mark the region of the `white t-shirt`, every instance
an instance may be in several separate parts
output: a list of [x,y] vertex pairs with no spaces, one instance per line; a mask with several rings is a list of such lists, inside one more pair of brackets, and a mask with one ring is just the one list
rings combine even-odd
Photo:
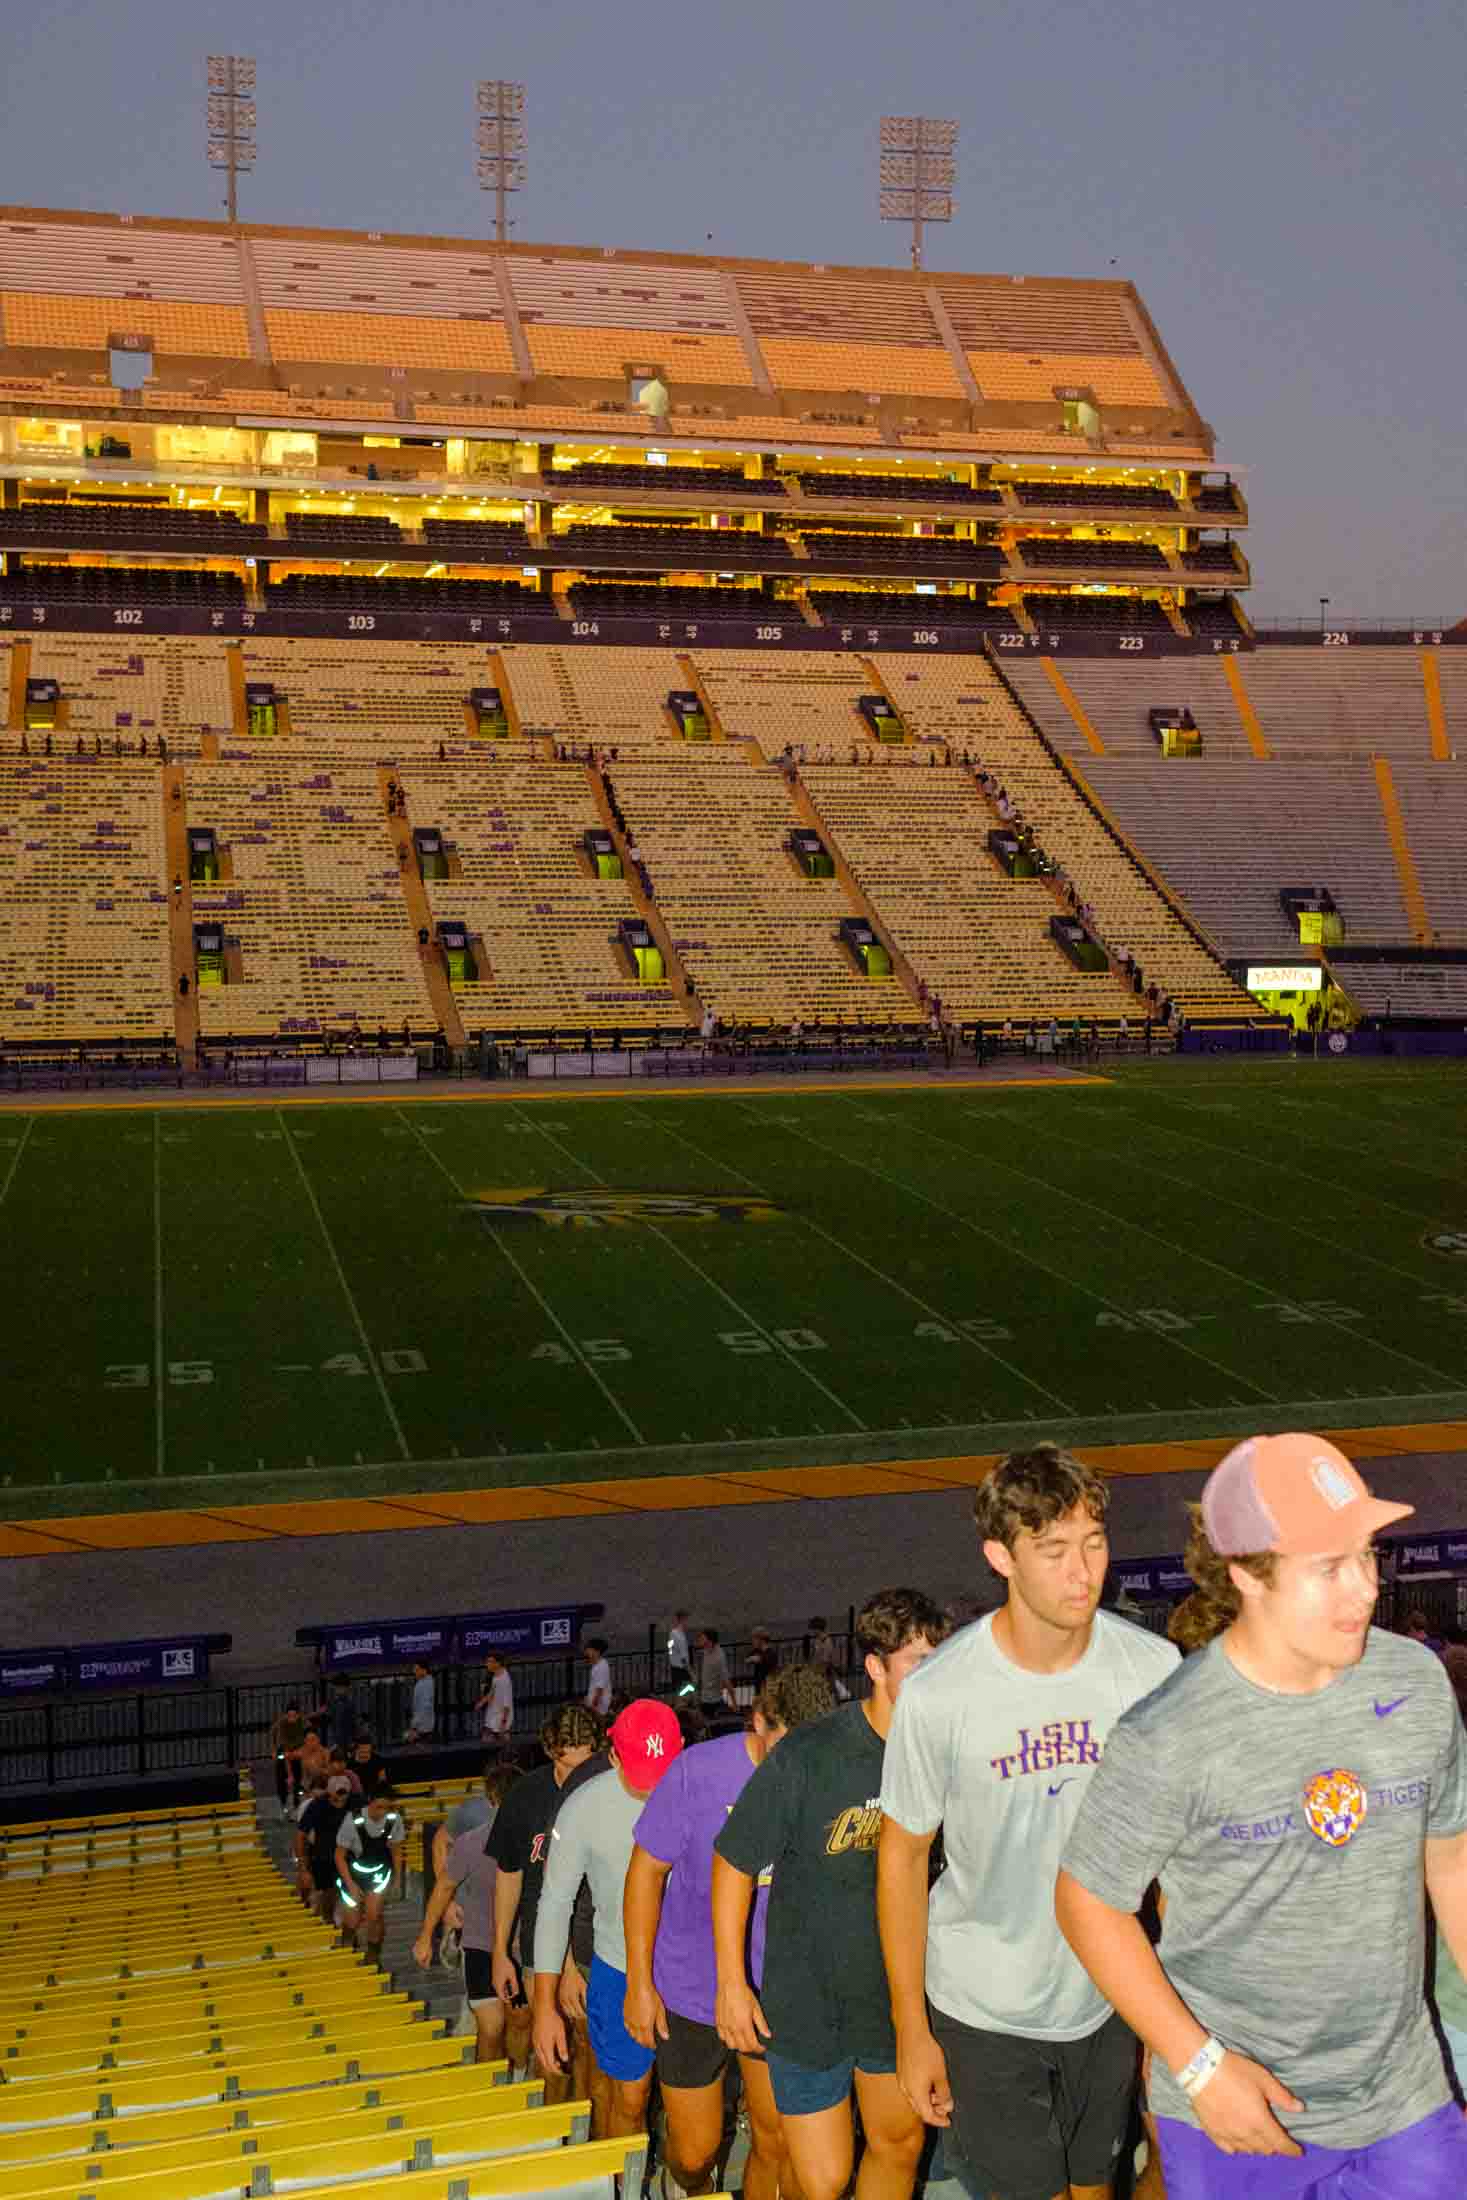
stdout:
[[610,1666],[608,1660],[603,1657],[597,1659],[591,1667],[589,1684],[585,1700],[590,1709],[602,1714],[609,1708],[612,1690]]
[[493,1678],[488,1693],[488,1699],[482,1710],[482,1733],[507,1736],[511,1732],[513,1723],[513,1694],[510,1673],[502,1668]]
[[1053,1890],[1065,1842],[1111,1729],[1128,1708],[1159,1686],[1180,1660],[1171,1643],[1101,1611],[1079,1663],[1053,1675],[1031,1672],[1014,1664],[995,1643],[991,1613],[955,1634],[903,1684],[886,1747],[881,1801],[884,1813],[913,1834],[943,1830],[946,1867],[929,1896],[927,1993],[937,2009],[974,2029],[1059,2041],[1084,2038],[1105,2022],[1111,2010],[1062,1938],[1054,1913]]

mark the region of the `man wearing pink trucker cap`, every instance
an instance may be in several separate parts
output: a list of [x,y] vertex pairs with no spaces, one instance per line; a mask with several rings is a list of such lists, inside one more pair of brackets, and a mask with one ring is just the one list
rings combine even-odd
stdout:
[[590,1781],[563,1802],[553,1826],[535,1926],[532,2036],[539,2065],[548,2072],[564,2067],[568,2059],[565,2028],[556,2004],[575,1901],[583,1876],[588,1883],[593,1906],[594,1953],[586,1994],[586,2021],[595,2062],[611,2084],[607,2137],[627,2136],[642,2129],[655,2055],[627,2031],[623,2018],[627,1963],[623,1919],[623,1893],[638,1820],[649,1795],[684,1746],[679,1721],[669,1705],[646,1697],[628,1703],[609,1729],[613,1777]]
[[[1449,1679],[1429,1650],[1370,1626],[1378,1587],[1374,1537],[1414,1508],[1374,1498],[1343,1453],[1320,1437],[1289,1433],[1241,1442],[1213,1470],[1194,1513],[1186,1563],[1202,1594],[1231,1617],[1223,1632],[1118,1722],[1065,1847],[1055,1898],[1060,1925],[1094,1982],[1152,2049],[1151,2089],[1168,2200],[1461,2200],[1467,2193],[1467,2124],[1454,2104],[1424,1999],[1425,1894],[1459,1966],[1467,1959],[1467,1752]],[[1166,1898],[1162,1941],[1154,1953],[1135,1913],[1153,1880]]]

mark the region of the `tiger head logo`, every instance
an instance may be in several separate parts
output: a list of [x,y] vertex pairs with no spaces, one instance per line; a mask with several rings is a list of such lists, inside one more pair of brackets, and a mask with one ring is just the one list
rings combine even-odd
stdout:
[[1304,1794],[1304,1811],[1308,1827],[1320,1841],[1333,1848],[1343,1848],[1355,1837],[1367,1814],[1367,1791],[1358,1776],[1345,1768],[1334,1768],[1317,1774],[1309,1783]]

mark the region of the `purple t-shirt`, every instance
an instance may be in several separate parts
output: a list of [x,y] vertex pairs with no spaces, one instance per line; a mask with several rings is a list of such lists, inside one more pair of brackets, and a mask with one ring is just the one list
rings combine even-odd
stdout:
[[[742,1732],[699,1744],[676,1757],[655,1787],[636,1824],[635,1841],[647,1854],[672,1867],[665,1886],[653,1960],[654,1983],[667,2008],[692,2021],[710,2025],[714,2022],[717,1978],[711,1915],[711,1882],[714,1844],[733,1805],[754,1771]],[[756,1891],[750,1930],[749,1975],[756,1988],[762,1979],[768,1887],[762,1880]]]

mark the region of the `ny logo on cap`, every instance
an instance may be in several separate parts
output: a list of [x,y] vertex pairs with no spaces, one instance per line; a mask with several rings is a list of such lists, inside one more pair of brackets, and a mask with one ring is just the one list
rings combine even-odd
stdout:
[[648,1735],[646,1741],[646,1753],[649,1758],[661,1758],[665,1753],[665,1745],[663,1737],[655,1732]]
[[1352,1503],[1356,1494],[1350,1480],[1332,1460],[1322,1455],[1312,1461],[1309,1470],[1310,1477],[1318,1493],[1333,1510],[1340,1510]]

